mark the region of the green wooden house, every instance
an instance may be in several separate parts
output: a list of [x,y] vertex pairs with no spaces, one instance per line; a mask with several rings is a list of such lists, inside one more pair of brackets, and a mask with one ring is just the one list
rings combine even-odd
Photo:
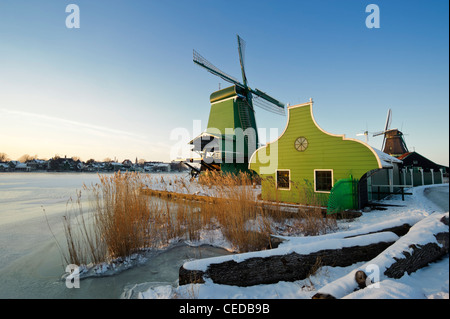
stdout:
[[392,168],[389,154],[385,156],[365,143],[359,140],[347,138],[343,135],[337,135],[329,133],[320,128],[313,117],[312,100],[307,103],[288,107],[288,118],[286,128],[278,139],[258,149],[250,159],[249,168],[257,173],[262,179],[262,199],[296,203],[317,205],[330,207],[330,201],[338,201],[341,209],[359,208],[358,193],[363,185],[360,181],[370,172],[385,168]]

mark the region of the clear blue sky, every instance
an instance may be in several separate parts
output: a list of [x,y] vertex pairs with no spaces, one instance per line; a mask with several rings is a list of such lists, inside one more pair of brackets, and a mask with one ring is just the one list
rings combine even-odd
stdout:
[[[193,134],[193,120],[199,120],[205,130],[210,109],[209,94],[227,84],[194,64],[192,60],[192,49],[197,50],[220,69],[241,79],[237,48],[236,33],[246,40],[246,71],[250,86],[265,91],[281,101],[294,105],[314,99],[314,115],[319,125],[328,132],[363,139],[355,135],[367,129],[372,133],[384,128],[388,107],[393,111],[392,127],[403,129],[408,147],[441,164],[449,165],[449,3],[443,0],[419,1],[388,0],[248,1],[175,0],[171,1],[42,0],[38,1],[0,0],[0,151],[15,159],[26,153],[48,159],[56,154],[101,160],[107,157],[169,161],[171,148],[179,141],[169,138],[175,128],[185,128]],[[286,118],[257,109],[258,128],[278,128],[281,134],[286,124]],[[66,5],[76,3],[80,9],[80,29],[66,29]],[[376,3],[380,9],[380,29],[366,28],[366,5]],[[369,144],[381,149],[382,138],[369,135]]]

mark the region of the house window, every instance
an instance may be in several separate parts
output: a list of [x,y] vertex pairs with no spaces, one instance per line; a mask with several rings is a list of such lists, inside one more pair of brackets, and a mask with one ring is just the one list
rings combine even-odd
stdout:
[[314,173],[314,182],[315,192],[330,192],[333,186],[333,170],[315,170]]
[[277,176],[276,174],[277,180],[276,179],[277,184],[277,189],[290,189],[290,171],[288,170],[277,170]]

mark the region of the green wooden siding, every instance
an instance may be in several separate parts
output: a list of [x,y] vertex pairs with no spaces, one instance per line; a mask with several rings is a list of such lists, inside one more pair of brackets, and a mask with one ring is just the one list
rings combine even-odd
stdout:
[[[328,197],[328,193],[319,193],[314,191],[314,169],[333,169],[333,184],[342,179],[352,177],[358,179],[367,172],[374,169],[381,168],[379,160],[372,150],[364,144],[354,140],[347,140],[340,136],[334,136],[321,130],[316,124],[312,116],[312,103],[300,105],[288,108],[288,123],[285,131],[279,139],[256,151],[253,156],[248,167],[256,172],[264,179],[262,194],[263,199],[302,203],[313,203],[325,205]],[[276,190],[275,181],[276,169],[290,169],[291,190]],[[295,150],[295,140],[301,136],[306,137],[308,141],[308,148],[302,152]],[[263,162],[267,160],[266,154],[271,156],[269,164]]]
[[[210,97],[211,104],[211,108],[206,132],[220,138],[226,135],[234,139],[233,151],[244,152],[245,163],[248,163],[248,159],[253,153],[258,142],[257,134],[252,141],[251,153],[249,152],[248,143],[248,138],[245,134],[250,134],[250,130],[253,128],[256,133],[256,122],[253,110],[249,109],[246,115],[246,122],[241,118],[241,114],[245,112],[244,108],[249,108],[248,104],[239,99],[236,91],[236,87],[232,86],[212,93]],[[222,150],[225,150],[224,146],[223,141],[222,146]],[[246,164],[246,171],[248,168],[248,164]],[[243,169],[239,166],[239,170]]]
[[223,101],[217,102],[211,105],[211,107],[207,129],[206,132],[213,134],[229,134],[233,132],[226,132],[226,128],[234,129],[236,126],[236,119],[238,118],[237,109],[235,105],[234,99],[229,99]]

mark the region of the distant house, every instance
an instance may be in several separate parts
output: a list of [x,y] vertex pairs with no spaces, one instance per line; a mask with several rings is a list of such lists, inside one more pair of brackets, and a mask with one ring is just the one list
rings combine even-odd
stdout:
[[81,169],[79,164],[82,163],[79,159],[77,160],[72,159],[74,158],[70,158],[64,157],[65,158],[56,157],[49,160],[47,165],[47,169],[50,171],[80,171]]
[[154,164],[153,168],[155,172],[170,172],[171,166],[169,163],[160,163],[155,165]]
[[403,163],[402,168],[420,168],[427,172],[431,170],[437,172],[442,169],[448,176],[449,171],[449,167],[437,164],[416,152],[408,152],[399,157],[398,157]]
[[288,120],[285,130],[278,139],[258,149],[252,156],[250,160],[249,169],[254,171],[263,179],[261,196],[263,200],[277,200],[287,202],[325,206],[329,205],[332,200],[342,201],[344,197],[349,199],[347,203],[342,204],[344,208],[351,209],[362,208],[368,202],[368,177],[373,175],[378,171],[385,171],[387,176],[397,169],[401,161],[391,156],[373,148],[359,140],[347,138],[343,135],[338,135],[329,133],[320,128],[314,118],[312,110],[313,101],[288,107]]
[[85,170],[91,172],[96,172],[104,170],[106,170],[106,165],[105,163],[101,163],[97,162],[93,161],[95,162],[89,162],[89,164],[85,164],[84,169]]
[[43,170],[47,169],[48,163],[48,161],[36,159],[32,159],[34,160],[30,160],[26,163],[30,168],[32,170]]
[[6,172],[10,170],[10,166],[6,163],[0,163],[0,172]]
[[156,162],[152,162],[145,162],[144,165],[143,170],[144,168],[144,172],[170,172],[171,170],[171,165],[170,163]]
[[134,164],[130,161],[132,160],[126,159],[122,162],[122,165],[127,168],[131,168],[133,165]]
[[22,163],[18,161],[10,161],[9,164],[10,170],[15,171],[26,172],[30,172],[31,170],[31,168],[27,166],[27,164],[26,163]]
[[117,171],[123,171],[125,168],[123,164],[121,163],[116,162],[112,162],[108,164],[112,167],[112,170],[116,172]]

